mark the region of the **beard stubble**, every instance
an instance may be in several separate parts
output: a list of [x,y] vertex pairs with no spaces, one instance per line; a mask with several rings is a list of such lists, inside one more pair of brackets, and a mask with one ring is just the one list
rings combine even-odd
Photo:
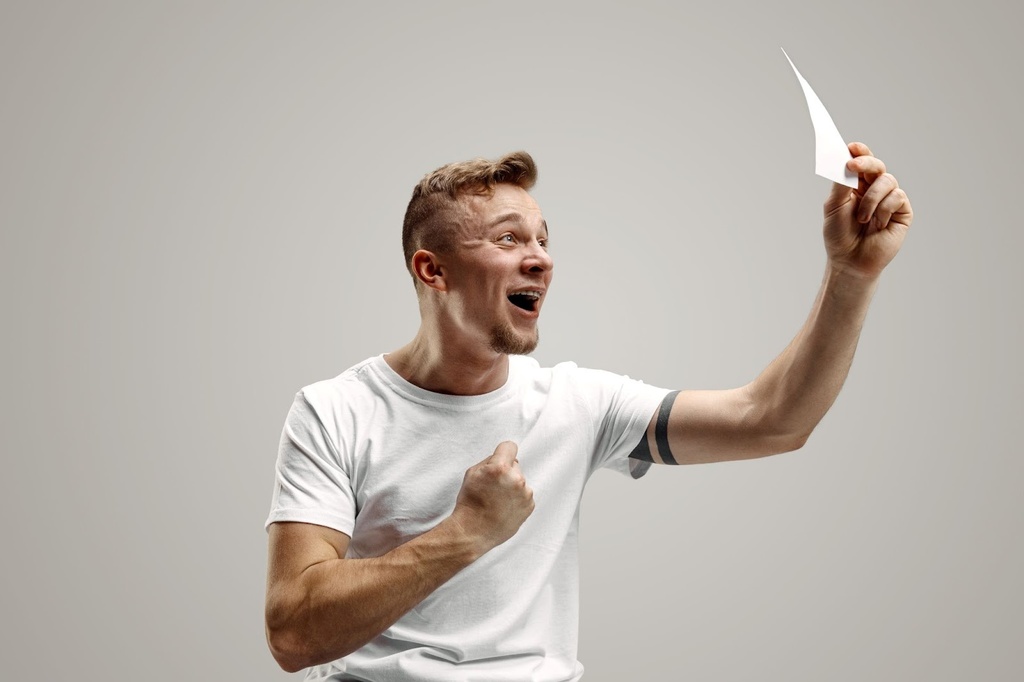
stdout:
[[518,333],[509,324],[498,324],[492,330],[490,344],[491,349],[496,352],[511,355],[525,355],[534,351],[539,342],[539,333],[535,332],[531,337]]

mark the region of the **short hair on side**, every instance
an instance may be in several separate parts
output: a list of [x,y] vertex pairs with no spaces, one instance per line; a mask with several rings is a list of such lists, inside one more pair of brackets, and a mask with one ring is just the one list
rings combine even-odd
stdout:
[[503,183],[513,184],[527,191],[533,187],[537,178],[537,168],[531,156],[525,151],[515,151],[493,161],[481,158],[447,164],[426,175],[415,187],[404,217],[402,241],[406,266],[418,287],[418,281],[412,269],[411,259],[415,252],[422,249],[438,253],[450,253],[455,245],[456,228],[468,215],[466,206],[460,201],[460,194],[491,194],[495,185]]

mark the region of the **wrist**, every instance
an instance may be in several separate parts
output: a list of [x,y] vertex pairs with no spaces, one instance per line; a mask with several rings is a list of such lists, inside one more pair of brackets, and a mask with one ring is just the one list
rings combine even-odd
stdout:
[[453,552],[468,564],[475,561],[492,548],[483,536],[471,530],[471,524],[466,523],[464,518],[460,518],[458,506],[455,511],[438,525],[436,529],[443,533],[452,546]]
[[877,286],[881,272],[866,272],[841,261],[834,260],[830,258],[827,263],[826,274],[826,282],[836,285],[845,290],[862,290],[866,292],[872,292]]

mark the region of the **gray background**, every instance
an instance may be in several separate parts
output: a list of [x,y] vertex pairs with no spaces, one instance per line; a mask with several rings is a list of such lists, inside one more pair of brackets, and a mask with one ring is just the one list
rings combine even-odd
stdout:
[[671,388],[730,387],[749,381],[787,343],[808,312],[824,267],[819,211],[829,183],[813,175],[813,133],[799,86],[780,50],[783,45],[825,102],[845,138],[869,143],[912,196],[917,218],[904,249],[883,277],[848,384],[804,450],[760,461],[658,470],[637,484],[605,471],[595,477],[583,504],[581,654],[589,680],[1019,680],[1024,608],[1019,397],[1021,384],[1020,71],[1019,21],[997,3],[534,3],[126,2],[3,2],[0,12],[0,142],[4,390],[2,658],[7,679],[284,680],[265,647],[262,621],[267,515],[280,426],[296,389],[408,341],[418,325],[413,290],[401,263],[398,227],[410,190],[422,174],[447,161],[526,148],[539,162],[538,200],[551,226],[557,277],[542,319],[541,362],[571,359]]

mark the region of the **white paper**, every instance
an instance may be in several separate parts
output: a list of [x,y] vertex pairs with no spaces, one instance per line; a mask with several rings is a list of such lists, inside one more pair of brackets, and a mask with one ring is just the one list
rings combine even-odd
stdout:
[[859,186],[857,174],[846,168],[846,163],[853,158],[846,144],[824,106],[783,49],[784,54],[792,67],[802,88],[808,106],[815,135],[815,172],[820,176],[855,189]]

